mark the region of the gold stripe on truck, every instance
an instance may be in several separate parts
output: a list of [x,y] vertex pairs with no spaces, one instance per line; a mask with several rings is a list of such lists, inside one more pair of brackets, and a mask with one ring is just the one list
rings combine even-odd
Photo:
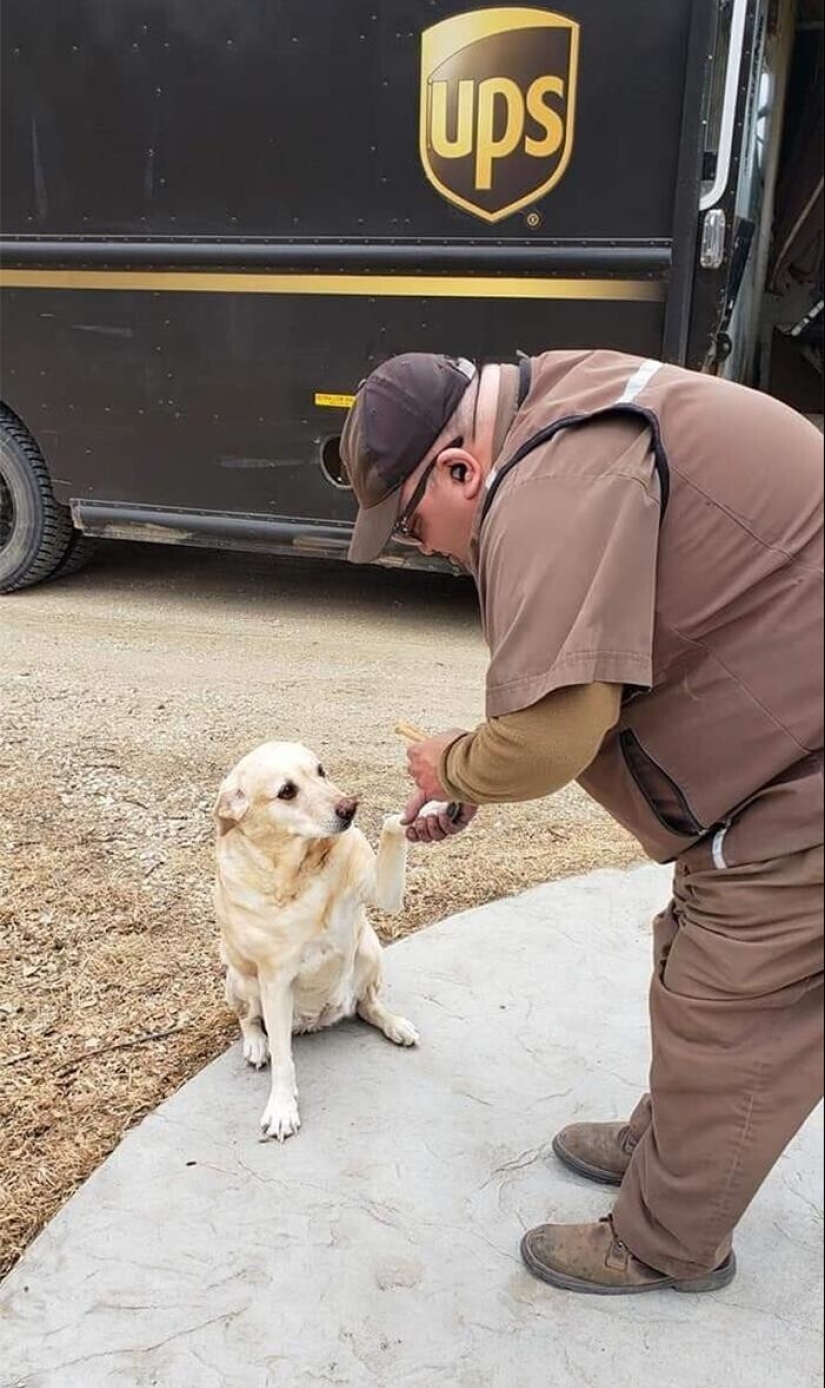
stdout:
[[0,271],[0,288],[130,291],[380,297],[626,301],[631,302],[663,302],[667,289],[661,281],[622,279],[566,279],[549,277],[445,276],[357,274],[218,273],[181,271],[4,269]]

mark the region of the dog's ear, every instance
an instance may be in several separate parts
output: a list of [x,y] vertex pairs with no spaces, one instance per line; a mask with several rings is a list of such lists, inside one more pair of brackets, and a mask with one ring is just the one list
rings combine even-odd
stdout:
[[213,810],[213,816],[215,820],[219,835],[225,834],[244,817],[249,808],[249,800],[236,781],[228,779],[221,786]]

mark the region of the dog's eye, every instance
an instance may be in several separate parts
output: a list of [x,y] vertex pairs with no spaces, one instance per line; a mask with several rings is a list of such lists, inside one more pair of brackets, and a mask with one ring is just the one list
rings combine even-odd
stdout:
[[296,785],[292,782],[288,782],[278,791],[278,799],[284,801],[290,801],[295,799],[298,793]]
[[317,769],[317,773],[321,779],[326,779],[326,774],[325,769],[319,765]]

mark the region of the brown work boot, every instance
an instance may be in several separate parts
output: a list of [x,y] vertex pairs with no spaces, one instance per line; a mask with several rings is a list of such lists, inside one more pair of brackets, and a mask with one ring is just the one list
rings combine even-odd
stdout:
[[606,1185],[619,1186],[628,1167],[636,1144],[626,1123],[579,1123],[568,1126],[555,1136],[552,1143],[553,1152],[565,1165],[585,1178]]
[[538,1277],[557,1288],[599,1295],[624,1295],[666,1289],[682,1292],[701,1292],[718,1290],[728,1285],[736,1274],[736,1260],[733,1252],[714,1270],[688,1278],[678,1278],[659,1272],[637,1259],[615,1233],[610,1216],[596,1223],[580,1225],[544,1225],[525,1233],[521,1246],[522,1257],[528,1268]]

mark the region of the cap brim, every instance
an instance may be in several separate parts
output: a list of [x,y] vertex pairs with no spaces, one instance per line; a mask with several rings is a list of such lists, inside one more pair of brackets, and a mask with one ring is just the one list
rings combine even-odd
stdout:
[[395,491],[374,507],[360,509],[354,528],[348,556],[350,562],[358,564],[372,563],[383,553],[390,541],[394,527],[400,514],[402,487]]

